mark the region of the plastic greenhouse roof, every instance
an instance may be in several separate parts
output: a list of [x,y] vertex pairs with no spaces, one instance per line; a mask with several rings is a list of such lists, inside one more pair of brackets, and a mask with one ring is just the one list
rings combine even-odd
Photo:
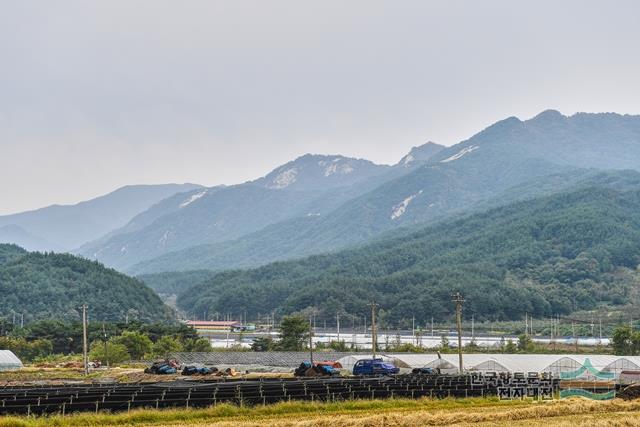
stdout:
[[[616,362],[626,360],[640,366],[640,356],[591,355],[579,355],[565,354],[559,355],[537,354],[463,354],[463,363],[465,370],[473,370],[476,366],[490,362],[500,365],[512,372],[541,372],[550,371],[554,368],[575,369],[575,365],[583,365],[587,358],[595,368],[601,370],[608,367],[613,367]],[[396,354],[384,353],[385,356],[400,360],[410,367],[422,367],[437,360],[438,354]],[[441,358],[458,367],[458,353],[449,353],[441,354]]]
[[23,367],[23,364],[13,352],[9,350],[0,350],[0,370],[18,369]]

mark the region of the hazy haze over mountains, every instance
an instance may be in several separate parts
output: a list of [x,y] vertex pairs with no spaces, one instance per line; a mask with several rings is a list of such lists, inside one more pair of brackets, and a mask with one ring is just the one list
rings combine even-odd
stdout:
[[338,153],[347,157],[368,159],[379,164],[393,163],[422,141],[431,140],[449,146],[506,116],[530,117],[548,107],[565,113],[611,111],[639,114],[640,56],[635,54],[640,34],[638,1],[620,0],[612,4],[579,0],[402,1],[312,1],[284,0],[243,2],[196,0],[187,2],[140,0],[133,2],[55,0],[4,1],[0,18],[0,186],[0,215],[59,203],[72,204],[132,183],[193,182],[209,186],[238,184],[258,177],[305,153]]
[[164,185],[134,185],[123,187],[103,196],[73,205],[55,205],[31,211],[10,215],[0,216],[0,243],[15,243],[29,250],[70,251],[87,242],[100,237],[112,230],[126,224],[137,214],[147,209],[154,204],[176,193],[191,190],[200,186],[194,184],[168,184]]

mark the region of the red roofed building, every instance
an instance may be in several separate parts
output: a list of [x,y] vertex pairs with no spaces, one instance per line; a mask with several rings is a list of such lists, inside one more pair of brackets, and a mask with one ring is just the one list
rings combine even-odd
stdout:
[[190,320],[186,321],[187,325],[192,327],[198,331],[206,332],[210,331],[212,332],[219,331],[223,332],[236,330],[242,328],[241,322],[237,321],[205,321]]

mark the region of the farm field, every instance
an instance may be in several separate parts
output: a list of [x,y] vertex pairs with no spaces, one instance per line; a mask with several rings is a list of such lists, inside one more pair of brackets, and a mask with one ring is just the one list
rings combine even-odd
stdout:
[[213,408],[198,410],[143,410],[120,414],[84,414],[36,418],[30,417],[0,417],[0,427],[33,427],[54,426],[65,427],[88,426],[159,426],[163,427],[189,425],[204,426],[264,426],[271,425],[296,427],[301,426],[423,426],[467,425],[494,426],[530,426],[543,425],[566,426],[631,426],[640,425],[640,401],[627,402],[617,399],[612,401],[600,402],[577,399],[541,402],[519,401],[500,401],[494,398],[479,399],[408,400],[402,399],[324,403],[297,402],[255,407],[242,407],[230,405],[219,405]]

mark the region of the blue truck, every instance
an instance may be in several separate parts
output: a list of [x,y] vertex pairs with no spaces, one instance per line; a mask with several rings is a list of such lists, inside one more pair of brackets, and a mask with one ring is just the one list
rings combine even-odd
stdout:
[[383,359],[375,358],[377,359],[362,359],[356,362],[353,368],[353,374],[361,376],[368,376],[391,375],[400,373],[398,368],[391,364],[383,361]]

